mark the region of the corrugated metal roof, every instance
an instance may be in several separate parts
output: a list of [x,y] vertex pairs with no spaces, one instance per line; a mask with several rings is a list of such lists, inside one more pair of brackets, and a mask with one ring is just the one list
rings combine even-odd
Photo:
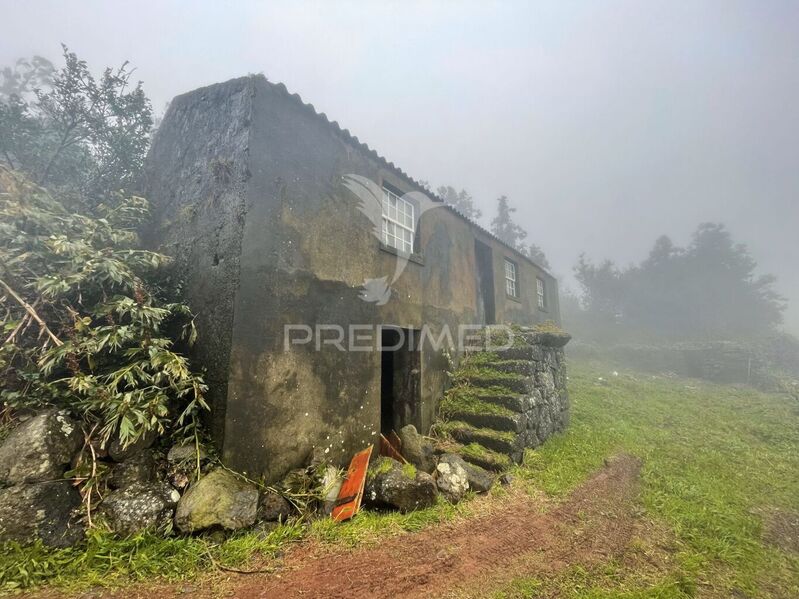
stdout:
[[447,203],[439,196],[421,184],[398,166],[388,160],[354,135],[347,129],[341,127],[337,121],[329,119],[325,113],[316,111],[315,107],[310,103],[305,103],[299,94],[289,92],[285,84],[272,82],[265,78],[267,83],[294,101],[327,124],[331,129],[346,141],[373,158],[382,165],[414,186],[427,195],[434,201],[440,202],[448,209],[487,236],[502,244],[516,255],[529,262],[548,275],[552,276],[549,271],[516,249],[506,243],[490,231],[465,215],[453,206]]

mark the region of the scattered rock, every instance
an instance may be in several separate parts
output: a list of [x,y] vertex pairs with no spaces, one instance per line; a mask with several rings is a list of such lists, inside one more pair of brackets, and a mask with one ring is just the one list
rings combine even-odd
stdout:
[[340,470],[334,466],[330,465],[325,470],[322,482],[323,490],[325,497],[323,509],[326,515],[331,514],[337,500],[344,481],[344,478]]
[[504,473],[499,477],[499,481],[501,485],[506,486],[511,485],[514,479],[512,475],[508,473]]
[[[169,449],[167,456],[167,461],[171,463],[175,463],[191,461],[196,464],[197,458],[197,450],[194,445],[175,445]],[[199,459],[204,460],[207,456],[207,455],[203,448],[199,448]]]
[[439,458],[439,463],[456,464],[465,470],[468,479],[469,489],[477,493],[486,493],[492,488],[496,480],[496,476],[492,473],[478,466],[469,463],[462,459],[459,455],[453,454],[444,454]]
[[153,482],[155,475],[155,461],[152,450],[144,450],[135,454],[126,460],[114,466],[108,481],[111,488],[118,489],[128,487],[136,483],[144,483]]
[[83,435],[77,422],[68,416],[66,412],[51,409],[30,418],[16,427],[0,446],[0,482],[10,485],[26,483],[49,481],[61,478],[72,459],[83,443]]
[[267,491],[261,493],[258,505],[257,520],[265,522],[272,522],[277,521],[284,522],[292,513],[292,506],[284,497],[274,492]]
[[428,443],[418,432],[414,425],[410,424],[404,427],[400,430],[399,435],[402,445],[402,449],[401,453],[406,460],[424,472],[429,473],[433,472],[436,466],[434,450],[432,444]]
[[193,532],[217,526],[232,530],[252,525],[256,520],[259,494],[256,488],[229,471],[218,467],[189,487],[178,503],[175,518],[175,523],[178,529],[184,532]]
[[436,484],[440,492],[452,503],[458,503],[465,495],[469,489],[468,475],[465,469],[455,460],[441,461],[436,467],[435,476]]
[[129,535],[148,528],[162,529],[168,525],[172,517],[176,505],[180,496],[177,490],[164,483],[150,483],[136,482],[129,486],[115,491],[108,495],[101,505],[101,513],[112,530],[121,535]]
[[0,490],[0,541],[16,541],[23,542],[41,539],[45,545],[59,548],[71,546],[83,539],[84,530],[73,518],[73,510],[80,505],[80,495],[69,481],[53,481],[13,486]]
[[365,497],[372,503],[389,506],[404,512],[429,507],[435,504],[437,492],[435,480],[428,474],[417,469],[411,464],[404,465],[390,458],[380,456],[373,464],[368,473]]
[[117,434],[113,437],[107,447],[108,454],[111,459],[117,462],[124,461],[138,452],[151,447],[158,438],[158,434],[156,430],[151,430],[137,441],[125,447],[124,448]]

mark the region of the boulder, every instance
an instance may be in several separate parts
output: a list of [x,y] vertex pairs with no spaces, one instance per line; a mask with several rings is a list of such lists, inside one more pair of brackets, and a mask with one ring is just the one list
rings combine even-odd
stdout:
[[276,521],[285,522],[293,512],[292,505],[282,496],[275,492],[268,491],[261,493],[258,504],[257,521],[272,522]]
[[417,469],[411,464],[404,465],[390,458],[380,456],[373,464],[368,473],[365,494],[366,499],[373,504],[392,507],[403,512],[429,507],[435,504],[437,493],[435,480],[428,474]]
[[191,485],[178,503],[174,522],[181,532],[193,532],[217,526],[232,530],[249,526],[256,522],[259,494],[257,489],[228,470],[218,468],[211,471],[197,482]]
[[130,535],[146,529],[163,529],[170,523],[175,507],[180,496],[177,490],[165,483],[148,483],[136,482],[125,488],[116,490],[108,495],[101,504],[100,512],[112,530],[121,535]]
[[9,485],[24,483],[51,481],[61,478],[70,462],[82,445],[83,435],[77,422],[68,416],[66,412],[50,409],[37,415],[20,424],[14,429],[0,446],[0,482]]
[[108,444],[107,449],[108,454],[111,459],[117,462],[122,462],[137,453],[152,446],[158,437],[158,431],[151,430],[135,442],[124,446],[116,434]]
[[11,541],[26,542],[40,539],[47,546],[61,548],[73,545],[81,541],[84,535],[83,527],[73,518],[73,512],[81,503],[80,495],[70,481],[54,481],[17,485],[0,490],[0,542]]
[[452,465],[456,465],[465,470],[469,485],[469,489],[477,493],[484,493],[489,491],[493,486],[496,480],[496,475],[478,466],[469,463],[462,459],[461,456],[454,454],[443,454],[439,460],[439,465],[443,463]]
[[465,496],[469,489],[468,475],[465,469],[457,462],[452,460],[450,461],[440,461],[436,467],[435,475],[435,479],[438,490],[452,503],[457,503]]
[[[171,463],[177,463],[191,461],[196,464],[197,456],[197,448],[193,445],[175,445],[168,450],[167,461]],[[201,448],[199,448],[199,456],[200,460],[204,460],[207,456],[206,452]]]
[[110,487],[114,489],[119,489],[131,486],[135,483],[146,483],[154,481],[156,465],[153,452],[149,450],[144,450],[135,454],[123,462],[115,465],[112,470],[108,482]]
[[402,444],[401,453],[406,460],[424,472],[431,473],[435,468],[436,464],[433,446],[425,440],[423,436],[419,434],[414,425],[410,424],[400,429],[399,436]]

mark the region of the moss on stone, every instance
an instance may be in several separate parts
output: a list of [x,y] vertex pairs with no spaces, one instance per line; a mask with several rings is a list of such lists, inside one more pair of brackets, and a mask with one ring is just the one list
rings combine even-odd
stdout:
[[[465,387],[456,387],[447,391],[440,405],[441,411],[441,415],[445,418],[457,413],[493,414],[512,417],[514,413],[506,407],[497,404],[482,400],[479,394],[473,388]],[[501,393],[506,394],[511,392],[504,389]]]
[[402,466],[402,474],[407,478],[412,479],[416,479],[417,469],[412,463],[407,463]]
[[461,447],[459,452],[463,458],[467,460],[473,459],[485,465],[493,465],[494,469],[506,469],[511,467],[512,461],[509,456],[493,451],[477,443],[471,443]]
[[456,430],[467,431],[482,436],[511,444],[516,440],[516,434],[509,431],[498,431],[493,429],[481,427],[477,427],[465,422],[455,420],[441,423],[437,426],[437,430],[446,434],[450,434]]

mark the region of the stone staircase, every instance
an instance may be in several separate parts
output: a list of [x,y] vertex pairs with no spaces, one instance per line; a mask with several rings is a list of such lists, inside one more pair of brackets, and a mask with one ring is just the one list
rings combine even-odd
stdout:
[[525,449],[537,447],[554,433],[563,430],[568,423],[569,409],[563,346],[571,339],[569,335],[552,326],[533,328],[514,327],[514,346],[504,350],[475,352],[465,356],[454,375],[453,384],[440,404],[440,421],[433,427],[439,439],[438,451],[460,454],[466,461],[490,470],[501,471],[522,460]]

